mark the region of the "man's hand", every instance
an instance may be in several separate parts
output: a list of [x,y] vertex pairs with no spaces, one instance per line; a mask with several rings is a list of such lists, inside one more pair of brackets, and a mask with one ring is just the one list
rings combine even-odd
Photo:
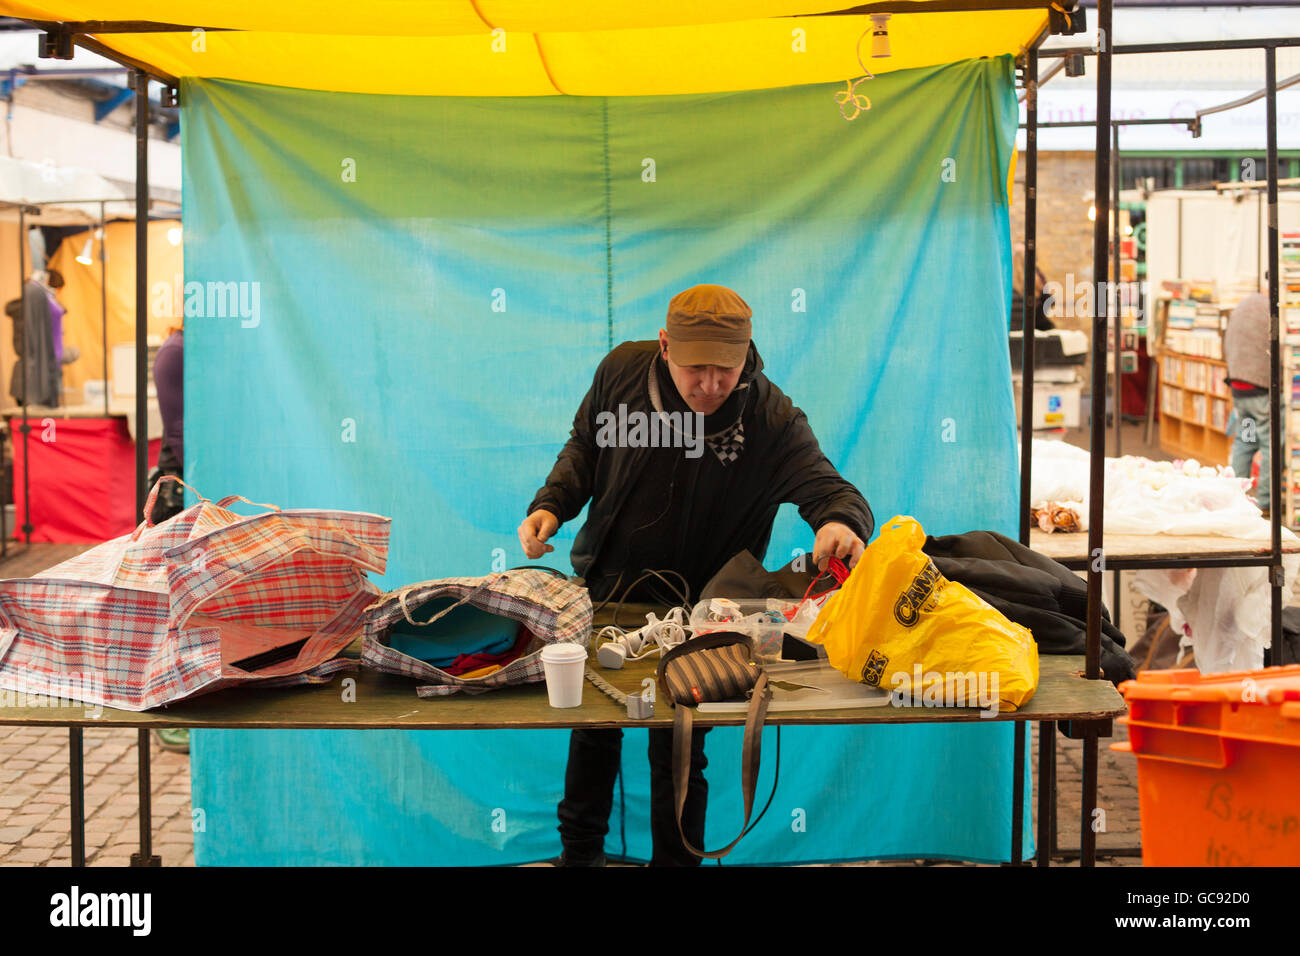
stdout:
[[539,559],[543,554],[553,551],[554,547],[545,543],[559,527],[558,517],[545,509],[539,509],[530,514],[521,524],[518,529],[518,536],[526,556],[531,560]]
[[865,545],[852,529],[843,523],[831,521],[823,525],[816,533],[813,552],[813,561],[819,570],[824,570],[830,556],[839,557],[850,568],[854,567],[864,551]]

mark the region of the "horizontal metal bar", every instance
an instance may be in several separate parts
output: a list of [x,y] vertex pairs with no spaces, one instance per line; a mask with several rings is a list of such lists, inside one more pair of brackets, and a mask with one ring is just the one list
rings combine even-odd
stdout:
[[[1171,118],[1167,119],[1151,118],[1135,119],[1111,120],[1111,127],[1138,125],[1193,125],[1197,122],[1195,118]],[[1041,122],[1036,124],[1036,128],[1095,127],[1095,121],[1075,121]],[[1020,128],[1025,128],[1023,123]]]
[[[1141,846],[1131,847],[1117,847],[1109,848],[1100,846],[1095,849],[1096,857],[1111,857],[1128,858],[1141,857],[1142,851]],[[1071,848],[1058,848],[1053,854],[1053,859],[1072,860],[1080,858],[1080,850]]]
[[243,32],[236,28],[173,24],[144,20],[110,20],[56,21],[34,20],[29,19],[25,21],[38,26],[47,32],[60,31],[78,35],[132,34],[155,33],[190,33],[196,29],[206,32]]
[[[862,16],[883,13],[919,13],[966,12],[1008,10],[1041,10],[1045,12],[1053,6],[1052,0],[878,0],[878,2],[863,4],[847,9],[804,14],[790,14],[783,18],[819,17],[824,16]],[[1074,7],[1066,12],[1074,13]]]
[[[1267,86],[1237,100],[1203,109],[1197,110],[1197,118],[1216,113],[1222,112],[1245,105],[1263,98],[1267,95]],[[1276,82],[1275,90],[1281,90],[1300,82],[1300,73]]]
[[[1259,49],[1300,46],[1300,37],[1278,37],[1270,38],[1197,41],[1115,45],[1111,51],[1113,55],[1170,52],[1190,52],[1238,49]],[[1040,57],[1059,57],[1071,55],[1095,56],[1098,52],[1094,46],[1044,48],[1040,50]]]
[[129,71],[124,67],[80,68],[62,69],[40,69],[32,67],[15,67],[5,72],[25,81],[48,80],[57,80],[73,78],[82,78],[109,75],[116,76]]
[[[1270,555],[1231,557],[1213,557],[1192,555],[1181,557],[1171,556],[1145,557],[1105,557],[1105,571],[1123,570],[1203,568],[1258,566],[1272,566],[1275,562]],[[1054,559],[1070,570],[1084,570],[1090,565],[1090,558],[1078,558]]]
[[174,76],[144,62],[128,56],[92,38],[82,35],[75,35],[74,44],[125,66],[142,71],[151,78],[166,85],[179,88],[179,80]]
[[133,197],[125,198],[111,198],[100,197],[92,199],[67,199],[36,201],[24,201],[20,202],[0,199],[0,207],[38,207],[48,205],[69,205],[123,202],[130,203],[134,201]]
[[[1268,180],[1260,180],[1251,182],[1237,181],[1231,181],[1215,182],[1212,187],[1219,192],[1246,191],[1257,189],[1268,189]],[[1300,178],[1280,178],[1276,181],[1278,186],[1300,186]]]

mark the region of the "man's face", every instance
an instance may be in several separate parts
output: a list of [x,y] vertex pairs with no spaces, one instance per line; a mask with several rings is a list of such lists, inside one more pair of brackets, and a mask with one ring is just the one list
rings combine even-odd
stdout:
[[743,364],[734,368],[710,365],[685,366],[676,364],[671,356],[666,330],[660,330],[659,339],[661,353],[666,359],[670,373],[679,393],[693,411],[707,415],[718,411],[735,388],[744,369]]

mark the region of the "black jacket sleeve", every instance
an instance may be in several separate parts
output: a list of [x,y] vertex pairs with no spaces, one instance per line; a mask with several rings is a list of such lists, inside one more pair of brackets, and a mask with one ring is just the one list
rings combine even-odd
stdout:
[[598,449],[595,438],[595,417],[598,409],[603,408],[603,383],[607,360],[598,367],[592,383],[575,416],[569,439],[561,450],[544,486],[539,489],[527,510],[528,515],[541,508],[555,514],[562,525],[578,515],[592,494]]
[[856,487],[842,477],[823,453],[803,411],[793,407],[793,414],[786,427],[777,451],[779,464],[776,478],[779,500],[797,504],[801,516],[815,532],[830,520],[842,522],[855,531],[864,543],[869,541],[874,530],[874,516],[866,500]]

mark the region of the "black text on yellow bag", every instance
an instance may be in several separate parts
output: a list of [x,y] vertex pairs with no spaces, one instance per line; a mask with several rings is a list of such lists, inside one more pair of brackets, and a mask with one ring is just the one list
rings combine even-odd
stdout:
[[[729,853],[748,831],[760,763],[761,733],[771,695],[767,675],[753,658],[751,638],[736,633],[720,632],[693,638],[673,648],[662,657],[658,670],[660,692],[674,703],[675,709],[672,761],[675,813],[684,846],[692,853],[703,858],[718,859]],[[744,803],[744,821],[740,834],[723,849],[712,851],[697,850],[686,837],[681,824],[690,770],[691,743],[693,727],[693,704],[738,699],[747,694],[750,700],[744,731],[742,763],[742,788]]]

